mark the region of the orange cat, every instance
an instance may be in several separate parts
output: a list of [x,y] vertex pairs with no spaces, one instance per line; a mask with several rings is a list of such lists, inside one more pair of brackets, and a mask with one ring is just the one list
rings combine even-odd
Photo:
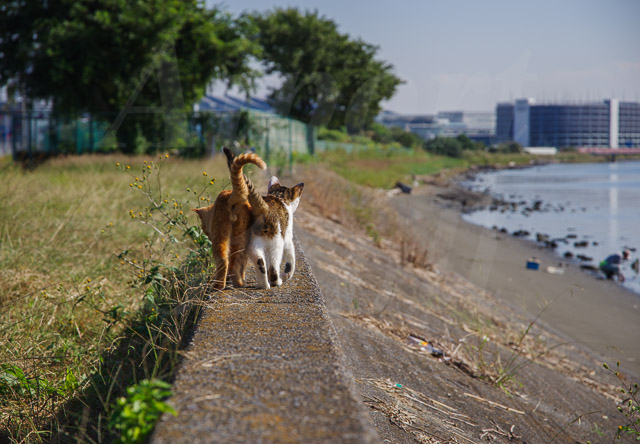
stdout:
[[249,192],[242,170],[245,164],[252,163],[262,169],[266,169],[266,164],[259,156],[253,153],[240,154],[236,157],[226,146],[223,151],[227,157],[227,162],[229,167],[232,190],[224,190],[218,196],[214,204],[208,207],[193,209],[201,219],[202,229],[212,243],[213,256],[216,266],[216,271],[213,279],[214,289],[223,289],[226,285],[227,274],[229,274],[235,287],[243,287],[247,260],[247,248],[250,234],[251,216],[251,207],[248,201]]

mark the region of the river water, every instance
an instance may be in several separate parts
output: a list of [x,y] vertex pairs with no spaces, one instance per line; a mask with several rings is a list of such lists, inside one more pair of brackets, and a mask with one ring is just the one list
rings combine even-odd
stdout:
[[[490,228],[506,229],[510,233],[520,230],[523,238],[536,241],[538,233],[546,235],[557,244],[558,261],[595,266],[608,255],[625,247],[635,249],[630,260],[623,264],[622,271],[626,279],[623,286],[640,295],[640,276],[630,268],[634,260],[640,256],[640,161],[627,162],[582,164],[553,164],[522,169],[511,169],[479,174],[465,185],[475,190],[486,191],[509,204],[495,206],[464,215],[466,221]],[[577,255],[585,256],[593,260],[576,259]],[[570,259],[564,258],[567,252],[574,256]],[[603,277],[597,272],[592,272],[595,278]]]

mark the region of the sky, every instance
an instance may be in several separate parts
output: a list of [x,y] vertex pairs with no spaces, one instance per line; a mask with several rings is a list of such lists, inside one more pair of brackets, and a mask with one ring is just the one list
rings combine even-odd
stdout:
[[[394,73],[404,81],[393,98],[383,104],[384,109],[404,114],[433,114],[439,111],[490,111],[495,109],[496,103],[530,96],[540,102],[594,101],[612,97],[622,100],[640,101],[640,0],[488,0],[484,1],[462,0],[398,0],[394,1],[330,0],[320,2],[308,0],[235,0],[222,4],[209,0],[209,4],[217,4],[235,15],[243,12],[272,10],[277,7],[297,7],[303,10],[314,10],[337,23],[339,31],[379,46],[378,58],[394,65]],[[266,79],[255,95],[266,96],[269,85],[277,84],[275,79]]]

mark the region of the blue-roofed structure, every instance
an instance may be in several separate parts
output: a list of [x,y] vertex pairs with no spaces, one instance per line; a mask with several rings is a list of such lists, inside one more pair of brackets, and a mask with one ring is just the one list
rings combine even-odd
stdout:
[[205,95],[198,104],[199,106],[199,111],[220,112],[236,112],[242,110],[246,110],[256,112],[274,113],[274,109],[269,104],[266,99],[258,98],[254,97],[242,98],[227,95],[223,96],[219,96]]

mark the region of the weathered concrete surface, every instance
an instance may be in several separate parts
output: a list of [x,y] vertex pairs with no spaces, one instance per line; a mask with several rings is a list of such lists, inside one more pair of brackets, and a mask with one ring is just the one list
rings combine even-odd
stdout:
[[277,289],[267,290],[246,289],[225,291],[214,294],[204,310],[175,381],[169,402],[178,412],[178,416],[164,415],[156,426],[151,443],[274,442],[344,442],[365,443],[378,441],[369,416],[362,401],[358,399],[352,377],[342,363],[344,358],[339,348],[320,291],[300,248],[297,243],[297,268],[293,279]]

